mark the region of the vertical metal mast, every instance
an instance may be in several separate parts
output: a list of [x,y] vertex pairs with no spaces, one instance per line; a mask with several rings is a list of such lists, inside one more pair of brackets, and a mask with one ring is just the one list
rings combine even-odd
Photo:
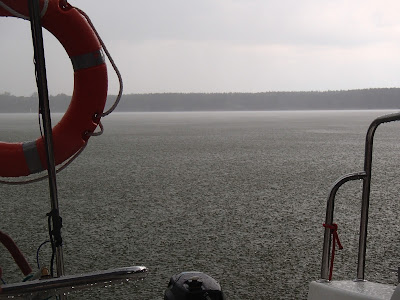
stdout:
[[55,164],[53,148],[52,129],[50,113],[48,92],[46,71],[43,44],[43,36],[40,18],[40,9],[39,0],[27,0],[29,3],[29,8],[34,54],[35,67],[40,109],[42,116],[44,131],[44,139],[46,148],[48,171],[51,205],[52,210],[50,214],[52,218],[53,228],[52,234],[54,237],[56,249],[56,259],[57,275],[58,277],[64,275],[64,267],[61,232],[61,219],[59,215]]

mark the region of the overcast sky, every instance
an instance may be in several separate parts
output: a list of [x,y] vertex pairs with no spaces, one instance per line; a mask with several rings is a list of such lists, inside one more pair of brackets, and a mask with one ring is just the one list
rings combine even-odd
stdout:
[[[400,87],[400,1],[395,0],[182,0],[69,0],[71,4],[84,10],[91,18],[108,47],[124,78],[124,93],[185,92],[249,92],[329,90],[387,87]],[[29,95],[36,91],[32,61],[33,55],[29,22],[13,18],[0,18],[1,46],[0,93],[7,92],[18,95]],[[55,38],[46,32],[45,37],[46,60],[50,93],[54,95],[60,93],[71,94],[73,89],[72,67],[66,53]],[[110,71],[110,93],[117,93],[117,79]]]

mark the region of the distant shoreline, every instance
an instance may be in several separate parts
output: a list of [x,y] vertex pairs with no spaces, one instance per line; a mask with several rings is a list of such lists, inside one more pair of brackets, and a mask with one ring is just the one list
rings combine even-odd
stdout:
[[[400,109],[400,88],[375,88],[371,89],[336,91],[284,92],[244,93],[165,93],[143,94],[127,94],[123,95],[116,111],[121,112],[163,112],[196,111],[268,111],[311,110],[385,110]],[[33,95],[31,97],[15,96],[4,92],[0,97],[0,113],[27,113],[37,111],[38,103],[37,96]],[[71,96],[63,94],[50,97],[51,108],[52,112],[65,112],[70,102]],[[110,95],[107,102],[108,106],[115,101],[116,96]]]
[[[241,112],[242,113],[246,112],[251,113],[259,113],[266,112],[270,113],[279,112],[289,112],[287,113],[294,112],[325,112],[329,113],[336,112],[374,112],[372,111],[380,112],[378,111],[387,112],[395,112],[400,111],[400,107],[399,109],[324,109],[318,110],[308,109],[300,110],[301,109],[293,110],[201,110],[193,111],[195,110],[189,111],[113,111],[112,114],[120,114],[151,113],[212,113],[237,113]],[[0,110],[0,115],[25,114],[37,115],[39,112],[1,112]],[[51,111],[52,114],[58,115],[62,115],[66,112]]]

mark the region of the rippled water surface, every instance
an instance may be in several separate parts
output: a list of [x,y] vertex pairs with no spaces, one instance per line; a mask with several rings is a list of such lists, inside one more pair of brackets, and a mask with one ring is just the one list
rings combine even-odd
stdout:
[[[205,272],[219,281],[228,299],[306,299],[308,282],[319,278],[325,208],[328,191],[334,181],[343,174],[362,170],[365,133],[370,122],[385,111],[333,111],[329,112],[236,112],[138,113],[114,114],[104,119],[105,134],[91,139],[84,153],[57,177],[59,193],[60,211],[63,221],[64,252],[66,273],[71,274],[132,265],[146,265],[150,271],[145,281],[74,293],[68,299],[161,299],[170,276],[183,271],[193,270]],[[393,283],[397,279],[387,268],[399,266],[399,192],[399,124],[386,124],[379,128],[376,135],[366,275],[367,279]],[[31,264],[36,266],[36,251],[39,245],[48,238],[46,213],[50,210],[47,181],[23,186],[1,186],[0,229],[13,237]],[[335,256],[334,279],[355,279],[358,242],[357,238],[361,182],[344,185],[338,194],[335,215],[344,249]],[[7,141],[33,140],[38,136],[37,115],[0,115],[0,140]],[[0,265],[3,269],[3,279],[9,283],[23,278],[5,249],[0,247]],[[50,247],[44,246],[39,255],[40,263],[48,266],[50,259]]]

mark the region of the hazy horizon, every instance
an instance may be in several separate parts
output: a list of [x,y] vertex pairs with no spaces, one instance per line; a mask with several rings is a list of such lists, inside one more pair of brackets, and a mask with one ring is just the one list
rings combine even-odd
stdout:
[[[179,92],[181,91],[173,92],[150,92],[136,93],[132,92],[132,93],[123,92],[122,96],[137,95],[146,95],[169,94],[206,94],[204,95],[211,94],[251,94],[274,93],[317,93],[340,92],[349,92],[354,91],[369,90],[400,89],[400,85],[399,87],[380,87],[362,88],[331,90],[273,90],[254,92],[245,92],[247,91],[239,92],[230,91],[212,92]],[[18,97],[32,97],[38,94],[36,90],[29,95],[14,94],[10,92],[5,90],[6,91],[0,91],[0,95],[8,95]],[[72,94],[67,94],[63,92],[56,94],[49,94],[50,97],[54,97],[60,95],[72,96]],[[108,93],[108,96],[117,96],[117,93]]]
[[[337,91],[286,92],[240,93],[163,93],[141,94],[124,94],[116,110],[121,111],[217,111],[282,110],[314,110],[337,109],[341,110],[352,109],[399,109],[400,88],[392,88],[390,89],[368,89]],[[3,92],[0,96],[0,111],[5,112],[29,112],[37,110],[38,99],[37,94],[29,97],[14,96]],[[49,97],[53,112],[65,112],[71,101],[71,96],[66,94],[60,94]],[[116,95],[108,95],[106,108],[113,104],[116,99]]]

